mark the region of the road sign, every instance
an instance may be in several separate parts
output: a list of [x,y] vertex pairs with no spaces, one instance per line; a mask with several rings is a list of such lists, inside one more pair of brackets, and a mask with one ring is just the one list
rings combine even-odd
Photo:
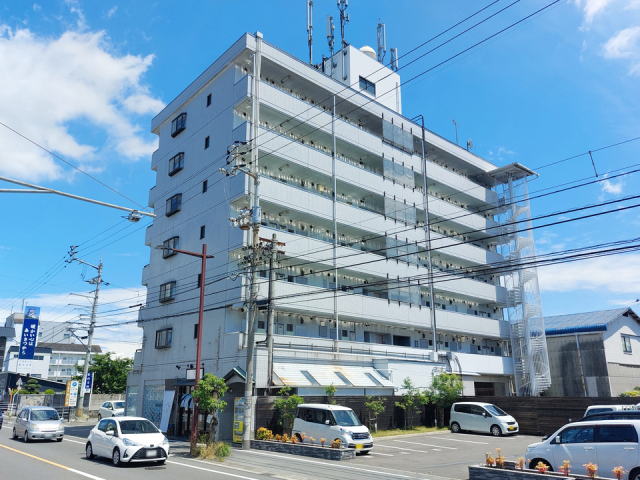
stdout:
[[71,407],[75,407],[77,403],[78,393],[78,388],[79,384],[78,380],[71,380],[67,382],[67,386],[65,398],[65,406]]
[[71,380],[68,380],[66,386],[65,399],[64,406],[67,407],[69,406],[69,402],[71,385]]
[[86,382],[85,383],[82,390],[83,390],[83,395],[88,392],[91,392],[92,388],[92,386],[93,372],[87,372]]

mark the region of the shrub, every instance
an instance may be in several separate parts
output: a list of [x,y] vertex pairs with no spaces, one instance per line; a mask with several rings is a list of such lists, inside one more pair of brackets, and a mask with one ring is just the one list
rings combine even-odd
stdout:
[[54,390],[52,389],[48,389],[43,393],[48,394],[55,394]]
[[229,456],[231,451],[230,445],[224,442],[216,442],[214,443],[209,443],[205,446],[201,447],[195,447],[192,452],[193,456],[198,458],[209,459],[216,459],[219,461],[223,462],[225,458]]
[[257,430],[256,434],[256,438],[259,440],[270,440],[274,437],[272,431],[264,427],[262,427]]

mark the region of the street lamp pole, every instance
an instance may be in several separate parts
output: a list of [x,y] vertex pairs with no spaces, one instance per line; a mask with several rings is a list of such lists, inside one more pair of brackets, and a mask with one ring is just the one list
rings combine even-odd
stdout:
[[[200,292],[198,322],[198,333],[197,338],[196,361],[195,379],[194,384],[196,387],[200,378],[201,358],[202,333],[204,306],[205,285],[206,263],[206,258],[214,258],[214,255],[207,255],[207,244],[202,244],[202,253],[193,252],[179,249],[160,246],[154,247],[157,249],[168,250],[196,257],[201,258]],[[197,439],[197,430],[199,410],[197,402],[194,399],[193,406],[194,410],[192,419],[190,443],[191,449],[195,447]]]

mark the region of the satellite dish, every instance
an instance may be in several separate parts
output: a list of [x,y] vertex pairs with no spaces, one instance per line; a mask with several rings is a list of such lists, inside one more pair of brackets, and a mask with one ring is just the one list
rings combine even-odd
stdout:
[[473,143],[471,138],[470,137],[467,141],[467,150],[471,150],[473,147]]

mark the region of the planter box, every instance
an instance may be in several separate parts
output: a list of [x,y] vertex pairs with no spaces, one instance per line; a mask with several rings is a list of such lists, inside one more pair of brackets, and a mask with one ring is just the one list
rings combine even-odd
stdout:
[[[505,468],[478,466],[469,466],[469,480],[561,480],[571,479],[578,480],[592,480],[591,477],[580,475],[574,475],[570,473],[568,477],[558,472],[549,472],[543,475],[536,470],[525,469],[523,471],[515,469],[515,462],[505,462]],[[601,477],[595,477],[595,480],[612,480]]]
[[251,449],[291,454],[338,461],[349,460],[356,457],[356,451],[353,449],[348,449],[344,448],[338,449],[316,446],[312,446],[309,444],[299,444],[285,443],[273,441],[269,441],[251,440]]

